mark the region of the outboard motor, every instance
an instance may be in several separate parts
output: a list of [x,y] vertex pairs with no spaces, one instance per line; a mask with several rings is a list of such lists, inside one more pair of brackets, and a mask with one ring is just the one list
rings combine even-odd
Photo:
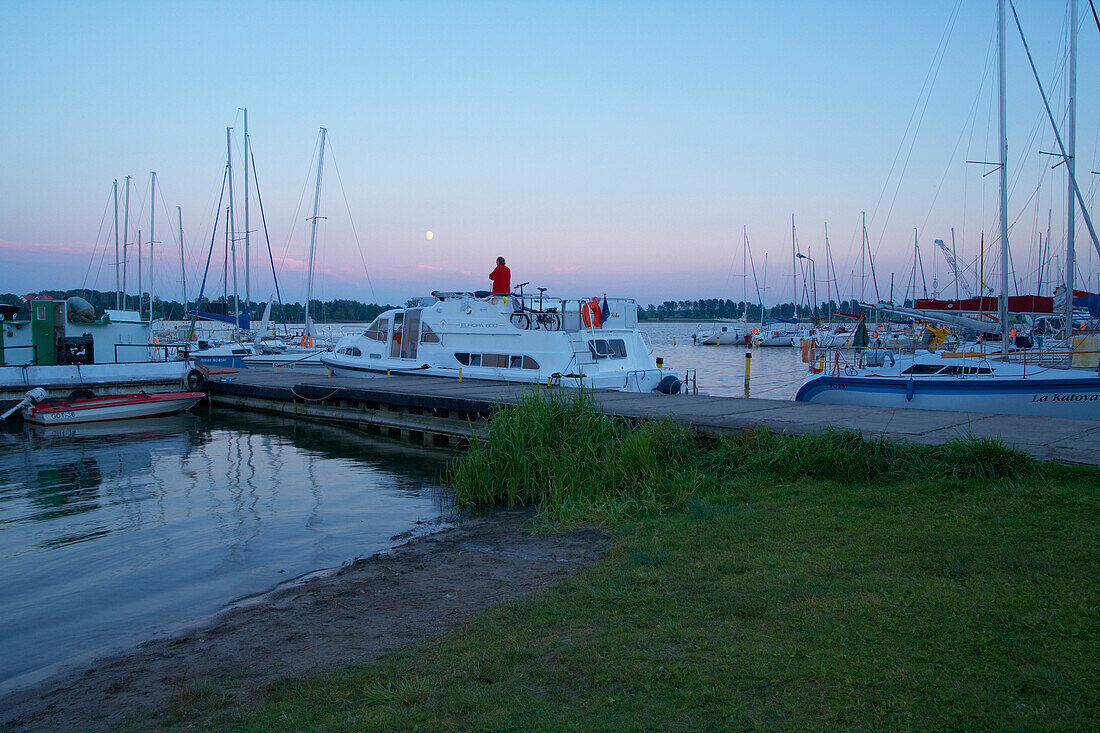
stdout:
[[654,390],[664,394],[679,394],[683,382],[673,375],[664,376]]

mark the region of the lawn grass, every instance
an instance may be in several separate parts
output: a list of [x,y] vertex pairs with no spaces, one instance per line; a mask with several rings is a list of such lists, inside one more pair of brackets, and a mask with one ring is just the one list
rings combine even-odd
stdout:
[[245,709],[191,693],[172,713],[175,722],[248,730],[486,730],[994,729],[1091,729],[1100,715],[1100,498],[1100,470],[1043,464],[990,441],[971,440],[936,448],[871,441],[840,433],[792,438],[759,432],[704,444],[670,422],[634,426],[600,415],[583,395],[571,400],[531,401],[494,419],[488,442],[473,447],[453,468],[451,478],[460,499],[468,504],[535,503],[543,525],[597,521],[613,529],[615,544],[604,559],[550,590],[484,611],[453,633],[403,648],[366,665],[269,687],[259,708]]

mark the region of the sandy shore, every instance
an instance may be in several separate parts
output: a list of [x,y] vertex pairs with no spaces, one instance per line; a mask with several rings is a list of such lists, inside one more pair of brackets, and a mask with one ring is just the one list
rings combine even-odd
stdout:
[[441,532],[417,538],[390,551],[358,560],[330,574],[282,587],[254,601],[229,609],[186,635],[150,641],[126,653],[104,658],[85,671],[59,676],[33,688],[0,697],[0,722],[5,730],[101,730],[132,715],[156,715],[173,704],[183,689],[212,679],[243,700],[255,700],[264,683],[277,678],[298,676],[361,662],[407,642],[444,632],[485,606],[521,596],[553,582],[598,559],[608,545],[607,535],[593,529],[544,535],[532,534],[529,511],[504,509],[483,515]]

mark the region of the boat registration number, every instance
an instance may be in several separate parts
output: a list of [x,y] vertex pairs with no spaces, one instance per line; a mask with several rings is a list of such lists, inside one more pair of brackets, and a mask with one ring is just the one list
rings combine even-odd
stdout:
[[52,421],[75,418],[77,414],[73,411],[67,411],[65,412],[58,412],[48,413],[44,416],[48,421]]

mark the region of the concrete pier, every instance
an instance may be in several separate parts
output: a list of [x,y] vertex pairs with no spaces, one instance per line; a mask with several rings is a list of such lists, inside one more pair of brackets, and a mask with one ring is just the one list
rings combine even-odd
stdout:
[[[761,425],[779,433],[800,434],[833,429],[857,430],[865,436],[933,445],[968,436],[995,438],[1044,460],[1100,465],[1100,421],[962,412],[828,405],[766,399],[632,393],[598,390],[595,399],[607,413],[631,419],[670,417],[704,436],[718,436]],[[212,404],[350,424],[372,433],[429,444],[450,445],[486,435],[486,420],[498,406],[512,404],[532,390],[547,390],[542,386],[465,379],[460,383],[455,379],[414,375],[361,379],[244,369],[236,374],[213,377],[208,385]]]

